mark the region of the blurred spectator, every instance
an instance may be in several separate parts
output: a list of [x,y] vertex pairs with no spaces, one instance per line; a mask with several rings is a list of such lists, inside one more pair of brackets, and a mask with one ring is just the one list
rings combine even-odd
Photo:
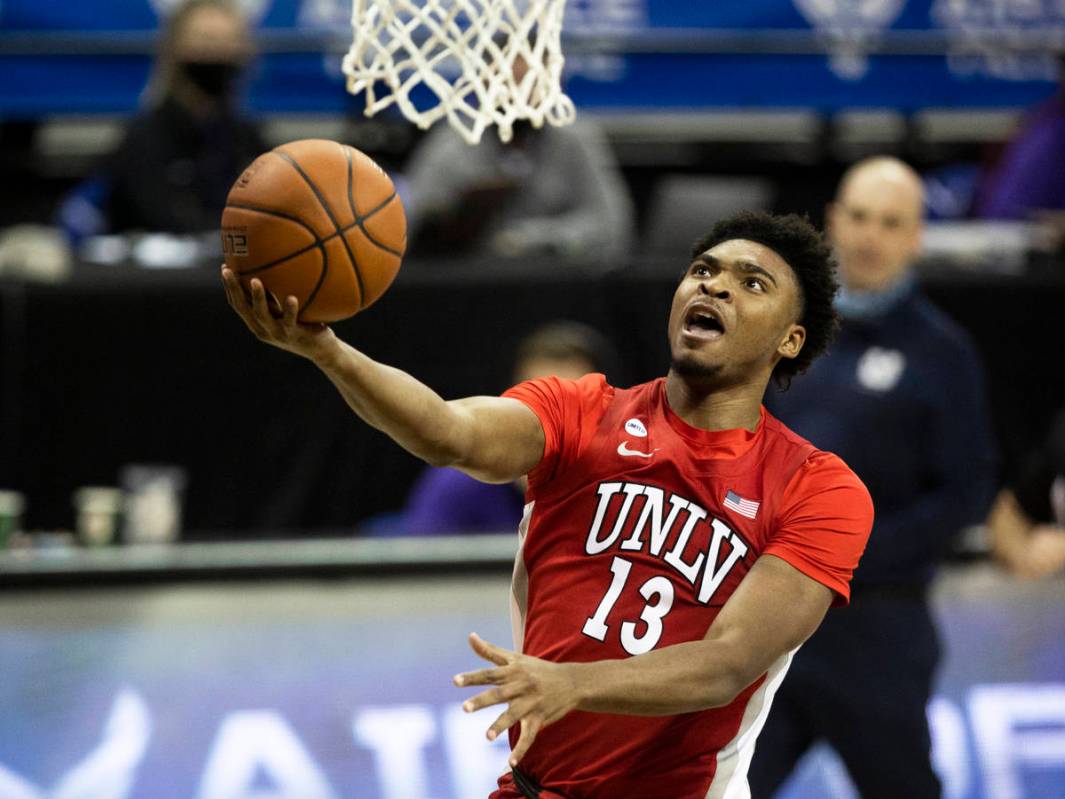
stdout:
[[474,252],[507,258],[550,253],[572,262],[605,263],[624,256],[632,243],[635,222],[631,199],[609,148],[594,122],[585,118],[572,125],[557,127],[546,124],[538,130],[525,121],[515,124],[513,139],[504,145],[495,135],[486,134],[478,145],[470,146],[447,125],[436,125],[414,151],[409,166],[409,220],[412,250],[443,255]]
[[869,487],[877,514],[869,543],[853,581],[851,604],[828,615],[820,628],[797,653],[761,734],[750,772],[753,797],[772,797],[808,748],[823,739],[840,754],[863,799],[939,797],[941,788],[931,765],[926,710],[940,649],[927,601],[928,585],[954,534],[985,517],[991,494],[994,462],[981,363],[966,333],[929,302],[917,285],[911,265],[920,251],[923,227],[923,191],[918,175],[897,159],[880,157],[858,163],[847,172],[828,211],[828,232],[839,259],[842,289],[836,304],[843,324],[834,347],[789,389],[766,399],[778,417],[817,446],[838,453]]
[[975,215],[982,218],[1007,219],[1040,218],[1050,223],[1060,231],[1065,231],[1065,56],[1060,61],[1061,78],[1056,94],[1027,113],[1019,129],[993,167],[982,178],[975,205]]
[[1065,409],[1059,413],[1049,435],[1027,461],[1018,477],[1001,491],[991,512],[988,522],[994,554],[1014,575],[1028,579],[1038,579],[1065,570]]
[[11,277],[18,279],[53,283],[65,280],[71,272],[71,253],[66,241],[57,230],[45,226],[22,224],[0,230],[0,278]]
[[131,122],[119,147],[104,162],[98,171],[62,202],[58,220],[73,242],[100,233],[140,230],[175,233],[194,233],[216,229],[231,184],[247,164],[267,148],[255,127],[237,111],[237,90],[254,51],[247,22],[236,5],[226,0],[187,0],[165,23],[153,78],[148,88],[149,108]]
[[[413,487],[396,532],[419,535],[478,532],[498,532],[516,529],[522,517],[524,486],[517,483],[500,485],[481,483],[455,469],[427,467]],[[513,378],[515,383],[540,377],[555,376],[564,379],[576,379],[591,372],[600,372],[612,376],[617,371],[619,358],[610,343],[595,329],[579,323],[562,321],[540,327],[522,341],[517,350]]]

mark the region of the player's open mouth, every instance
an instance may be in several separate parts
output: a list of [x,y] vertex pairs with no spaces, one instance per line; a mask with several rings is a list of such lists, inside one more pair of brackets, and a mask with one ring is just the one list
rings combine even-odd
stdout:
[[725,334],[725,328],[719,313],[714,309],[708,306],[698,306],[690,308],[686,316],[683,331],[692,337],[707,339],[717,339]]

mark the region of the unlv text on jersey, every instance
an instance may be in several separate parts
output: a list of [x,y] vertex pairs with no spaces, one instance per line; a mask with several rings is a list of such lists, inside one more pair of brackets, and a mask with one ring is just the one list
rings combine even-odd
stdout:
[[[693,586],[699,583],[698,602],[708,604],[731,570],[749,552],[749,547],[736,532],[719,519],[710,517],[706,510],[690,500],[657,487],[636,483],[606,482],[598,486],[598,506],[585,542],[585,554],[594,555],[604,552],[619,542],[617,547],[620,552],[641,550],[661,559]],[[712,532],[705,552],[700,551],[685,559],[685,551],[697,525],[703,522],[709,524]],[[600,538],[608,512],[620,502],[620,507],[609,533]],[[641,496],[645,498],[639,515],[632,513],[636,498]],[[722,557],[723,542],[729,545],[726,554]]]

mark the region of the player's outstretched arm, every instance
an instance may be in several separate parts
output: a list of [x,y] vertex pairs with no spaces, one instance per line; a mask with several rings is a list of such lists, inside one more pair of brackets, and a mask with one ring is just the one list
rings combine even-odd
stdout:
[[832,602],[834,592],[782,559],[768,553],[759,558],[719,613],[702,640],[662,648],[634,658],[590,664],[582,679],[589,681],[580,709],[641,715],[668,715],[726,705],[770,668],[780,658],[796,649],[817,630]]
[[454,680],[458,686],[487,685],[494,686],[463,703],[467,713],[490,705],[508,703],[508,707],[489,728],[489,740],[521,721],[521,733],[510,759],[516,765],[542,728],[573,710],[634,715],[671,715],[727,705],[784,655],[799,647],[818,627],[832,601],[832,591],[774,555],[761,556],[719,614],[702,640],[678,644],[626,659],[579,663],[554,663],[508,651],[471,636],[471,645],[480,656],[496,664],[493,668],[457,675]]
[[545,443],[543,428],[534,413],[517,400],[491,397],[475,397],[448,402],[406,372],[376,362],[338,339],[327,325],[298,323],[298,303],[295,297],[286,297],[280,317],[271,312],[261,280],[252,279],[250,297],[245,294],[234,272],[223,267],[222,276],[229,304],[260,340],[311,360],[327,375],[356,414],[416,456],[431,464],[454,466],[476,478],[489,482],[509,482],[529,472],[541,459]]

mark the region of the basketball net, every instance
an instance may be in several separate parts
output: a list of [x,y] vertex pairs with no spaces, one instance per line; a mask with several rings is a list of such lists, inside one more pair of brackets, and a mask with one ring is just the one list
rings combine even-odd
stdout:
[[[573,103],[561,90],[562,55],[560,39],[565,0],[353,0],[353,44],[342,64],[350,94],[365,93],[367,117],[395,104],[406,117],[424,130],[444,117],[471,145],[478,143],[487,126],[496,125],[500,140],[509,142],[515,120],[529,120],[533,126],[569,124],[576,117]],[[420,86],[429,91],[418,91],[417,107],[410,97]]]

